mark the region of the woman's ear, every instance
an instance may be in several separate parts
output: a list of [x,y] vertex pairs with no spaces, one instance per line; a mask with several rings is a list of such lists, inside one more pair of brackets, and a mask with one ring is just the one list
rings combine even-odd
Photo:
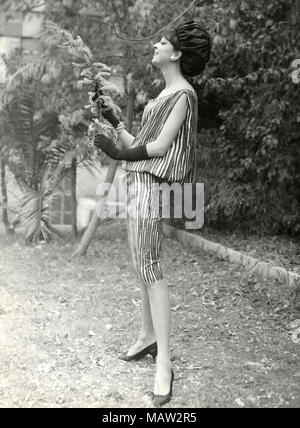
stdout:
[[174,62],[179,60],[182,56],[182,52],[181,51],[177,51],[170,57],[172,58],[170,58],[173,63],[174,60]]

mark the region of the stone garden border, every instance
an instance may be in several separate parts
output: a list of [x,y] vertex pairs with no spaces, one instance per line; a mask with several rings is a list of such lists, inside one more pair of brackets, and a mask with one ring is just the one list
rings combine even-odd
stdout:
[[218,243],[205,239],[198,235],[182,230],[177,229],[167,224],[163,224],[163,230],[165,235],[170,238],[175,238],[186,247],[197,251],[198,249],[215,254],[220,258],[225,259],[232,263],[243,265],[249,272],[254,273],[265,278],[276,279],[286,286],[300,290],[300,275],[289,271],[283,268],[274,266],[268,263],[260,261],[259,259],[251,257],[239,251],[234,250]]
[[[218,243],[208,240],[198,235],[192,233],[185,230],[181,230],[167,224],[163,224],[163,231],[165,235],[170,238],[176,239],[186,247],[196,251],[202,250],[206,252],[212,253],[223,259],[227,260],[231,263],[242,265],[247,269],[249,273],[253,273],[264,278],[275,279],[286,286],[300,291],[300,275],[289,271],[283,268],[271,265],[270,263],[263,262],[256,258],[247,255],[239,251],[234,250]],[[62,232],[71,232],[71,227],[65,226],[55,226]]]

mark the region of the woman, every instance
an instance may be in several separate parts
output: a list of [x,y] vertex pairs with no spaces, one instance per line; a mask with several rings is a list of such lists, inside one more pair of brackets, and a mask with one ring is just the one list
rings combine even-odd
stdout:
[[168,285],[163,277],[160,264],[160,254],[162,230],[162,217],[152,210],[153,187],[163,182],[174,183],[194,182],[195,176],[195,152],[197,129],[197,97],[195,91],[185,77],[199,75],[204,69],[210,57],[211,43],[208,33],[199,25],[193,21],[188,21],[165,33],[159,42],[154,45],[153,65],[160,69],[165,81],[165,88],[158,97],[147,104],[142,119],[141,129],[136,138],[129,134],[120,120],[111,110],[104,110],[103,115],[116,129],[123,148],[119,149],[103,135],[96,136],[94,143],[113,159],[126,160],[128,205],[128,234],[134,265],[141,282],[142,304],[142,324],[138,340],[121,359],[126,361],[137,360],[150,353],[156,359],[156,372],[153,396],[154,406],[161,406],[171,400],[174,373],[171,367],[169,343],[170,339],[171,313]]

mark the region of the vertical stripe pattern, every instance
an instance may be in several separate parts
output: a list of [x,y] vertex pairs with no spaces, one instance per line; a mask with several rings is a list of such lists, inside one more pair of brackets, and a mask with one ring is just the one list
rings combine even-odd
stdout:
[[164,278],[161,269],[160,257],[162,230],[162,220],[160,214],[160,209],[152,209],[157,204],[153,204],[154,191],[153,190],[158,182],[154,176],[148,173],[131,172],[127,172],[126,176],[127,184],[127,226],[128,238],[134,267],[138,274],[145,284],[149,285]]
[[196,91],[189,89],[182,89],[170,94],[150,101],[145,108],[143,116],[140,130],[134,141],[132,147],[135,147],[146,144],[157,139],[172,109],[182,94],[186,93],[188,101],[186,117],[175,139],[166,154],[162,157],[155,157],[148,160],[130,162],[126,162],[125,170],[129,171],[142,172],[147,172],[156,176],[170,183],[177,182],[182,183],[195,181],[196,153],[198,105]]
[[141,128],[131,147],[135,147],[146,144],[157,139],[172,109],[182,94],[186,92],[188,101],[186,117],[176,137],[165,156],[152,158],[148,160],[125,163],[127,186],[127,225],[128,237],[134,266],[138,274],[144,283],[148,285],[163,279],[161,268],[160,255],[162,235],[162,223],[161,210],[164,203],[163,199],[158,202],[153,199],[157,194],[154,189],[163,182],[175,183],[194,182],[195,178],[196,157],[197,121],[198,112],[197,107],[197,97],[195,91],[188,89],[182,89],[166,96],[151,100],[147,105],[143,114]]

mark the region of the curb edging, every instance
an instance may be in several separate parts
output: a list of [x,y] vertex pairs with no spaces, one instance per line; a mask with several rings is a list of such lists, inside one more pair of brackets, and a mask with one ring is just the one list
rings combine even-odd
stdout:
[[218,243],[205,239],[198,235],[193,234],[184,230],[180,230],[170,225],[164,224],[163,227],[163,231],[166,236],[170,238],[175,238],[185,246],[194,250],[203,250],[203,251],[216,254],[220,258],[227,260],[231,263],[242,265],[248,270],[264,278],[275,279],[282,283],[289,288],[295,288],[300,290],[300,275],[286,270],[286,269],[274,266],[268,263],[260,261],[259,259],[251,257],[239,251],[234,250]]

